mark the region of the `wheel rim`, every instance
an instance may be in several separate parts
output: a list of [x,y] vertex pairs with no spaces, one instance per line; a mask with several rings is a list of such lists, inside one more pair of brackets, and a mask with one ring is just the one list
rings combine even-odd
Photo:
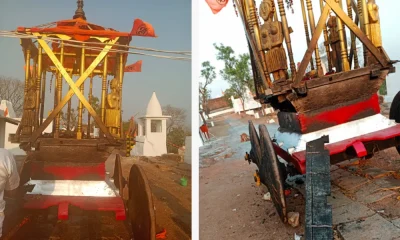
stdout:
[[147,179],[142,168],[134,164],[131,168],[129,178],[129,202],[128,206],[129,218],[132,228],[133,235],[134,239],[155,240],[155,216],[154,207],[151,190]]
[[253,121],[249,121],[249,134],[251,146],[250,156],[253,162],[260,168],[261,164],[261,153],[260,140],[256,130],[252,122]]
[[278,213],[280,217],[283,222],[287,222],[287,216],[286,201],[284,193],[283,182],[284,182],[283,175],[281,168],[280,168],[278,159],[273,147],[272,142],[267,129],[265,125],[259,125],[260,138],[260,142],[262,154],[262,164],[260,170],[260,177],[262,182],[267,186],[269,191],[271,195],[271,198]]

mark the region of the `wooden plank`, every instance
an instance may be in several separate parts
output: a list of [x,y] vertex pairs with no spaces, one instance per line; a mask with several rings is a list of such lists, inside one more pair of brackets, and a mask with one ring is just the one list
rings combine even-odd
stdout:
[[306,148],[306,217],[305,221],[306,225],[306,240],[311,240],[332,239],[333,235],[332,222],[332,208],[327,203],[327,195],[330,195],[331,190],[330,183],[330,159],[329,152],[324,148],[324,144],[329,142],[329,136],[324,136],[316,140],[307,143]]
[[368,67],[366,68],[361,68],[350,71],[336,73],[336,74],[324,76],[320,78],[313,79],[306,81],[307,90],[308,89],[320,87],[324,85],[327,85],[338,82],[350,80],[354,78],[368,75],[369,76],[373,68]]

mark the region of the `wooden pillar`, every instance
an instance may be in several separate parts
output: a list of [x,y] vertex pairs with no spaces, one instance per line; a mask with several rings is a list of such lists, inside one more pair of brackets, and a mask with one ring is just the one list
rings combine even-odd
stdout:
[[36,103],[35,110],[35,128],[36,130],[41,123],[39,119],[40,113],[39,115],[40,107],[40,95],[41,89],[42,71],[42,48],[40,44],[38,44],[38,53],[37,68],[36,75],[37,73],[36,80],[36,100],[35,105]]
[[[309,46],[310,42],[309,30],[308,25],[307,17],[305,9],[305,5],[304,0],[301,0],[300,4],[301,4],[303,20],[305,32],[306,38],[307,47]],[[313,57],[311,57],[310,64],[312,70],[316,69],[315,68],[314,66]]]
[[[351,50],[353,54],[354,60],[354,69],[357,69],[361,66],[359,66],[357,50],[356,43],[356,39],[354,34],[352,32],[351,35]],[[352,4],[351,1],[353,0],[347,0],[347,7],[348,15],[353,21],[353,12],[351,4]],[[349,59],[350,68],[351,70],[351,67],[352,59]]]
[[106,100],[107,80],[108,62],[108,58],[107,55],[104,59],[103,66],[102,86],[101,99],[101,119],[104,124],[105,121],[105,112]]
[[[337,19],[337,26],[340,42],[341,55],[342,63],[342,67],[343,71],[349,71],[350,69],[348,58],[347,50],[346,47],[347,45],[345,35],[345,30],[342,21],[338,16]],[[336,0],[336,3],[342,8],[340,0]]]
[[43,77],[41,89],[41,97],[40,118],[40,126],[43,123],[44,113],[45,95],[46,89],[46,72],[47,71],[43,70]]
[[[58,71],[56,82],[55,96],[54,109],[55,109],[62,99],[62,81],[63,77],[60,71]],[[57,114],[55,121],[55,127],[54,136],[55,138],[59,138],[60,120],[61,116],[60,112],[59,114]],[[60,60],[61,65],[63,66],[64,60],[64,43],[65,42],[61,41]]]
[[124,72],[124,54],[119,54],[119,76],[120,80],[119,84],[120,102],[120,107],[119,105],[120,113],[120,121],[118,129],[118,136],[122,138],[123,134],[121,133],[123,132],[122,125],[122,91]]
[[[89,104],[92,105],[92,96],[93,80],[93,74],[90,79],[89,93],[88,98]],[[88,123],[87,138],[90,138],[91,128],[91,116],[88,110]]]
[[[82,139],[82,122],[83,110],[83,106],[82,102],[78,100],[79,101],[78,112],[78,118],[77,135],[77,139]],[[85,70],[85,44],[82,44],[81,61],[80,71],[80,75],[84,75],[83,74]],[[84,82],[80,87],[80,91],[84,94]]]
[[[312,5],[311,0],[306,0],[306,3],[308,12],[310,27],[312,36],[314,36],[315,28],[315,20],[313,12],[313,8]],[[323,71],[322,69],[320,55],[319,51],[318,42],[315,47],[315,52],[316,64],[318,76],[323,76]]]
[[284,6],[283,0],[278,0],[278,4],[281,18],[283,31],[287,49],[289,58],[291,73],[292,79],[296,74],[296,67],[294,61],[293,53],[292,48],[290,34]]
[[[323,26],[324,39],[324,43],[325,47],[326,55],[328,62],[328,68],[329,72],[331,72],[333,67],[332,64],[332,60],[330,54],[329,40],[327,27],[325,22],[325,24]],[[322,12],[324,7],[323,0],[320,0],[320,4],[321,14]]]
[[26,58],[25,61],[25,84],[24,93],[26,94],[28,90],[29,85],[30,73],[30,65],[31,53],[30,46],[28,46],[25,51]]
[[[362,18],[363,19],[364,31],[366,35],[369,39],[371,39],[370,32],[369,24],[369,20],[367,6],[366,0],[361,0]],[[364,66],[367,66],[369,61],[368,56],[368,50],[364,45]]]

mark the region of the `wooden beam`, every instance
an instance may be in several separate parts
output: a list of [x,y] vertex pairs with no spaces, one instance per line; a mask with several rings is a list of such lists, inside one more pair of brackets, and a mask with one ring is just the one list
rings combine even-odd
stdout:
[[330,6],[332,10],[343,22],[359,39],[375,57],[383,67],[387,66],[389,63],[384,57],[382,53],[375,47],[371,41],[358,27],[347,15],[340,7],[337,3],[332,0],[325,0],[326,4]]
[[293,86],[296,87],[300,86],[300,83],[305,73],[307,67],[311,59],[313,53],[318,43],[318,40],[323,30],[323,27],[326,23],[327,18],[329,14],[330,8],[328,5],[325,5],[321,14],[321,16],[319,20],[313,35],[309,45],[298,69]]
[[[253,38],[252,38],[250,33],[249,35],[249,30],[247,26],[244,18],[245,18],[245,15],[243,11],[243,6],[242,1],[238,0],[234,0],[236,4],[237,8],[241,14],[242,21],[247,39],[250,44],[251,49],[253,50],[256,66],[259,72],[260,71],[261,72],[260,75],[262,79],[263,83],[267,83],[269,84],[271,82],[268,82],[264,72],[263,73],[263,68],[261,64],[261,60],[259,55],[258,54],[259,50],[257,48]],[[265,92],[270,92],[270,86],[263,86],[267,89],[265,89],[263,94],[264,94],[268,95]]]
[[75,94],[84,105],[93,117],[100,128],[106,135],[107,139],[111,142],[115,142],[114,138],[111,135],[103,123],[89,103],[88,103],[83,95],[80,91],[79,88],[84,82],[87,78],[92,72],[108,53],[112,47],[114,43],[118,41],[118,38],[116,38],[110,42],[110,45],[105,46],[102,51],[85,71],[79,78],[75,84],[67,72],[45,41],[41,39],[37,39],[38,42],[60,72],[70,86],[71,88],[68,92],[63,99],[40,126],[31,136],[31,142],[34,142],[41,134],[44,130],[67,103],[72,97]]

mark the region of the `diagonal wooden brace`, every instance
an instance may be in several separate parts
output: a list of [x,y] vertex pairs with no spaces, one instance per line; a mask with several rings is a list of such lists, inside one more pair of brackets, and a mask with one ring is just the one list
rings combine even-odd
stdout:
[[361,30],[347,15],[341,8],[337,3],[332,0],[323,0],[327,3],[326,4],[330,6],[332,10],[342,21],[359,39],[375,57],[383,67],[385,67],[389,64],[389,60],[386,60],[383,54],[379,51],[377,47],[375,47],[371,41]]
[[37,39],[38,42],[60,72],[63,76],[71,88],[62,100],[35,132],[32,135],[30,140],[33,142],[39,137],[44,130],[68,102],[72,97],[75,94],[87,109],[109,141],[110,142],[115,142],[115,140],[112,136],[108,131],[106,127],[99,117],[80,91],[79,88],[84,82],[87,78],[108,53],[112,46],[117,42],[119,38],[116,38],[110,42],[110,45],[105,46],[103,50],[95,59],[91,64],[78,79],[74,84],[74,82],[45,41],[41,39]]
[[327,4],[324,7],[317,25],[311,40],[309,44],[305,54],[298,69],[293,86],[294,87],[299,87],[302,79],[305,73],[307,67],[311,59],[313,53],[317,45],[318,41],[319,38],[323,30],[323,26],[325,25],[327,18],[329,14],[330,8]]

